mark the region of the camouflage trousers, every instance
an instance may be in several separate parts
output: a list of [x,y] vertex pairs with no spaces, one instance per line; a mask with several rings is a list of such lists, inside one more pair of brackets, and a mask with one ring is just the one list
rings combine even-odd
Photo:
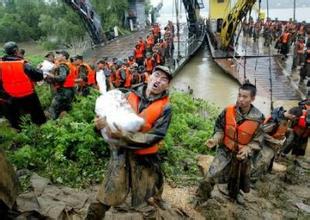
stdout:
[[55,93],[51,105],[48,110],[51,115],[52,120],[53,119],[57,119],[62,111],[68,111],[71,109],[71,105],[74,97],[74,89],[68,88],[59,88]]
[[[211,165],[207,174],[201,182],[198,189],[197,193],[199,197],[206,200],[206,199],[210,198],[214,185],[217,183],[221,184],[228,183],[228,190],[231,190],[238,180],[239,184],[239,188],[245,192],[249,192],[250,188],[250,178],[249,180],[250,175],[251,163],[249,159],[241,161],[237,161],[235,153],[232,152],[223,146],[217,148],[216,155]],[[239,178],[237,177],[239,174]]]
[[256,181],[270,170],[271,170],[273,161],[276,153],[274,149],[268,144],[263,142],[262,147],[262,149],[254,154],[252,158],[251,180],[252,181]]
[[99,189],[96,199],[102,204],[110,206],[118,206],[125,202],[125,201],[130,191],[131,193],[131,204],[133,207],[137,207],[148,201],[152,196],[156,200],[161,199],[161,195],[163,190],[163,175],[160,166],[158,155],[135,155],[131,150],[113,150],[111,153],[111,157],[106,175],[102,185]]

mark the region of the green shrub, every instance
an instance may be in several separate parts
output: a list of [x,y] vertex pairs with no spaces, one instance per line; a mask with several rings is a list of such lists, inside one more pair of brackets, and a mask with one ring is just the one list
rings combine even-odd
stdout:
[[[51,120],[40,127],[30,123],[29,117],[24,117],[23,128],[18,134],[4,124],[0,124],[1,131],[0,136],[1,143],[0,147],[6,149],[8,157],[13,164],[19,169],[26,168],[34,171],[43,176],[50,178],[53,182],[75,187],[85,187],[91,184],[101,182],[109,157],[109,150],[101,135],[95,132],[93,122],[95,101],[99,94],[97,91],[92,90],[90,95],[86,97],[76,97],[72,110],[61,119]],[[173,112],[173,116],[171,124],[160,152],[163,159],[163,166],[167,179],[181,185],[194,183],[199,176],[195,158],[198,153],[209,153],[204,143],[213,133],[213,124],[218,110],[203,100],[195,99],[188,95],[177,92],[173,92],[171,96],[171,100]],[[51,96],[47,86],[41,86],[37,90],[43,105],[47,105]]]

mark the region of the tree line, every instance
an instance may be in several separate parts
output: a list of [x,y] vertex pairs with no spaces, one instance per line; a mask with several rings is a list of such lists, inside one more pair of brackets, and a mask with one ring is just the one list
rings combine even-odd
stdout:
[[[18,42],[32,40],[41,42],[46,48],[50,49],[59,45],[67,45],[76,40],[81,40],[87,36],[86,30],[78,15],[61,0],[0,0],[0,34],[0,42],[10,41],[9,40]],[[96,11],[100,15],[102,22],[103,30],[106,31],[115,26],[115,25],[122,26],[123,23],[124,13],[128,8],[128,0],[93,0],[91,1]]]

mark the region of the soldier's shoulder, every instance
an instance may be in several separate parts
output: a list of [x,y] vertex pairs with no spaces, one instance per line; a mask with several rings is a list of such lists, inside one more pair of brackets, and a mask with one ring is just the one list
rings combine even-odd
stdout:
[[254,106],[252,106],[250,114],[253,119],[261,121],[264,120],[265,116],[264,115],[259,109]]

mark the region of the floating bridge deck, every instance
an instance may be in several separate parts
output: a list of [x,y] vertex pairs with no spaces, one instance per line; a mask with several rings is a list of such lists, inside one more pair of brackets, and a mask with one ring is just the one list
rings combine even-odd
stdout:
[[[272,96],[274,100],[297,100],[304,96],[303,95],[298,88],[296,88],[295,84],[289,77],[284,69],[279,65],[282,61],[276,49],[272,45],[270,51],[270,59],[269,56],[269,48],[263,46],[263,37],[254,43],[252,38],[243,38],[241,34],[236,47],[235,51],[225,52],[214,47],[214,41],[216,41],[217,36],[211,36],[210,33],[214,33],[209,28],[208,40],[211,53],[214,60],[221,68],[235,79],[241,84],[245,79],[249,79],[251,83],[256,83],[259,95],[267,97],[270,97],[271,92],[269,67],[271,67],[272,89]],[[288,59],[293,59],[290,54]],[[268,65],[270,61],[271,65]]]

